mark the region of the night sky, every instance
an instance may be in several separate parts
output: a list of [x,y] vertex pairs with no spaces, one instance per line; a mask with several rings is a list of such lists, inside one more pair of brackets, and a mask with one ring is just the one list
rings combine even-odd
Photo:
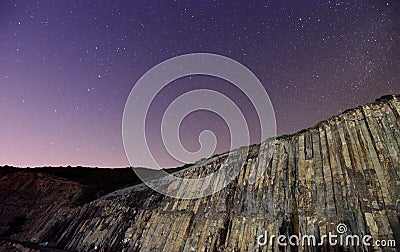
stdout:
[[[268,1],[251,2],[245,1],[87,1],[13,1],[1,0],[0,6],[0,165],[29,166],[62,166],[73,165],[108,167],[124,167],[129,165],[122,145],[121,124],[124,105],[133,86],[142,75],[156,64],[178,55],[199,52],[220,54],[231,58],[247,66],[260,79],[269,95],[276,113],[278,134],[294,132],[348,109],[371,101],[385,94],[400,93],[400,1],[361,0],[357,1]],[[237,102],[239,107],[247,113],[253,136],[252,141],[257,143],[257,124],[252,116],[254,112],[245,97],[228,83],[215,77],[195,76],[177,80],[159,94],[149,112],[151,122],[149,143],[163,156],[158,124],[164,110],[174,98],[193,89],[206,88],[223,92]],[[183,125],[181,134],[184,146],[189,150],[198,149],[198,134],[204,129],[214,129],[219,140],[217,152],[226,151],[230,140],[226,126],[216,114],[200,111],[189,116]]]

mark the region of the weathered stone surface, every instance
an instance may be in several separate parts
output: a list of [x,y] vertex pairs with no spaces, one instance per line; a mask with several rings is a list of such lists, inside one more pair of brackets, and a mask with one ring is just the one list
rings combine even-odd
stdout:
[[[74,208],[60,204],[56,208],[48,207],[49,215],[41,222],[31,223],[15,238],[33,242],[47,242],[59,248],[72,251],[104,250],[109,251],[384,251],[396,251],[397,248],[337,247],[287,247],[279,248],[277,244],[261,246],[257,244],[256,237],[267,231],[269,235],[313,235],[320,237],[329,232],[336,233],[336,227],[340,222],[347,225],[347,234],[372,235],[374,239],[391,239],[400,245],[400,105],[399,96],[360,107],[330,119],[313,128],[288,138],[267,141],[252,147],[253,155],[249,156],[236,179],[224,189],[211,196],[194,200],[179,200],[163,196],[148,189],[126,190],[119,195],[101,198],[83,206]],[[206,166],[202,166],[182,172],[188,178],[219,168],[222,161],[217,158]],[[255,183],[248,183],[254,177],[260,177]],[[261,175],[262,168],[267,168]],[[271,162],[267,157],[272,155]]]
[[26,226],[35,227],[35,229],[27,229],[22,233],[18,235],[18,239],[25,240],[30,240],[37,232],[37,230],[41,230],[48,220],[52,219],[55,214],[61,209],[69,206],[78,197],[82,190],[82,186],[77,183],[71,182],[54,176],[24,172],[21,169],[21,172],[10,173],[0,179],[0,200],[1,204],[0,211],[0,234],[10,233],[12,238],[17,237],[8,231],[8,223],[15,218],[21,217],[26,218],[26,223],[20,223]]

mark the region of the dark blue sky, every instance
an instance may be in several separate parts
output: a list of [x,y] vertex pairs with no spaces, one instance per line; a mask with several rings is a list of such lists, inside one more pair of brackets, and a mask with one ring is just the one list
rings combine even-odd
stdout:
[[[124,105],[131,89],[140,76],[155,65],[169,58],[186,53],[203,52],[221,54],[241,62],[254,72],[264,85],[275,109],[279,134],[294,132],[347,109],[370,101],[384,94],[400,92],[400,5],[398,1],[210,1],[13,1],[0,1],[0,114],[1,118],[0,137],[0,165],[6,164],[19,166],[70,165],[117,167],[128,165],[123,149],[121,134],[121,122]],[[252,118],[252,108],[237,90],[230,88],[229,84],[215,78],[197,76],[193,78],[184,78],[172,84],[170,89],[163,91],[152,107],[151,145],[161,147],[157,123],[167,103],[187,90],[199,88],[209,88],[228,93],[248,115],[253,134],[257,135],[257,124]],[[209,128],[215,130],[220,141],[217,151],[226,151],[228,140],[225,126],[217,116],[200,112],[188,119],[182,133],[184,144],[188,149],[196,149],[198,145],[196,132]]]

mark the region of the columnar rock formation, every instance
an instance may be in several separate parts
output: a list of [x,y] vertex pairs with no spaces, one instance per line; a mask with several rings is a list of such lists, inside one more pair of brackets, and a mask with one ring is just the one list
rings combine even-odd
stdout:
[[[296,134],[266,141],[250,148],[250,153],[237,178],[224,189],[211,196],[194,200],[179,200],[163,196],[149,189],[131,190],[101,198],[81,207],[61,207],[40,225],[28,225],[20,234],[14,235],[15,239],[41,243],[71,251],[103,250],[108,251],[343,251],[396,251],[397,247],[385,248],[346,245],[331,247],[326,243],[318,247],[279,247],[277,241],[260,246],[257,242],[257,237],[267,231],[268,235],[314,235],[318,239],[330,232],[337,234],[336,226],[341,223],[347,226],[346,234],[371,235],[374,240],[393,240],[400,246],[400,96],[390,96],[383,100],[353,109]],[[202,176],[219,167],[224,160],[223,156],[181,172],[184,177]],[[255,183],[248,183],[255,177],[260,177]]]

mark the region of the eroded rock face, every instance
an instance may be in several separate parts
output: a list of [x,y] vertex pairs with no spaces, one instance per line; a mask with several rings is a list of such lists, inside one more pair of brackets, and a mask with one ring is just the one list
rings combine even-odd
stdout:
[[[82,186],[77,183],[72,182],[53,176],[37,173],[24,172],[21,168],[21,172],[14,172],[0,178],[0,232],[1,236],[9,236],[12,238],[16,237],[21,240],[30,240],[36,234],[36,230],[40,230],[60,209],[70,206],[72,201],[73,203],[81,192]],[[24,232],[18,232],[18,229],[24,229]],[[36,227],[31,229],[30,227]]]
[[[347,226],[347,234],[372,235],[374,239],[394,240],[400,246],[400,104],[399,97],[394,96],[389,99],[360,107],[330,119],[307,131],[278,140],[270,140],[252,148],[252,153],[243,166],[237,178],[224,189],[211,196],[194,200],[179,200],[163,196],[148,189],[132,191],[127,190],[119,195],[104,197],[81,207],[72,207],[59,204],[46,210],[46,218],[28,224],[16,238],[33,242],[45,242],[59,248],[72,251],[104,250],[109,251],[333,251],[370,251],[374,249],[363,246],[342,246],[330,247],[326,244],[319,247],[279,247],[277,242],[260,247],[255,239],[266,231],[270,235],[313,235],[318,238],[330,232],[337,234],[336,227],[340,222]],[[219,168],[224,159],[218,158],[206,165],[184,171],[182,175],[188,178]],[[268,168],[254,184],[249,183],[249,179],[260,173],[264,168]],[[393,248],[375,248],[376,251],[397,251]]]

